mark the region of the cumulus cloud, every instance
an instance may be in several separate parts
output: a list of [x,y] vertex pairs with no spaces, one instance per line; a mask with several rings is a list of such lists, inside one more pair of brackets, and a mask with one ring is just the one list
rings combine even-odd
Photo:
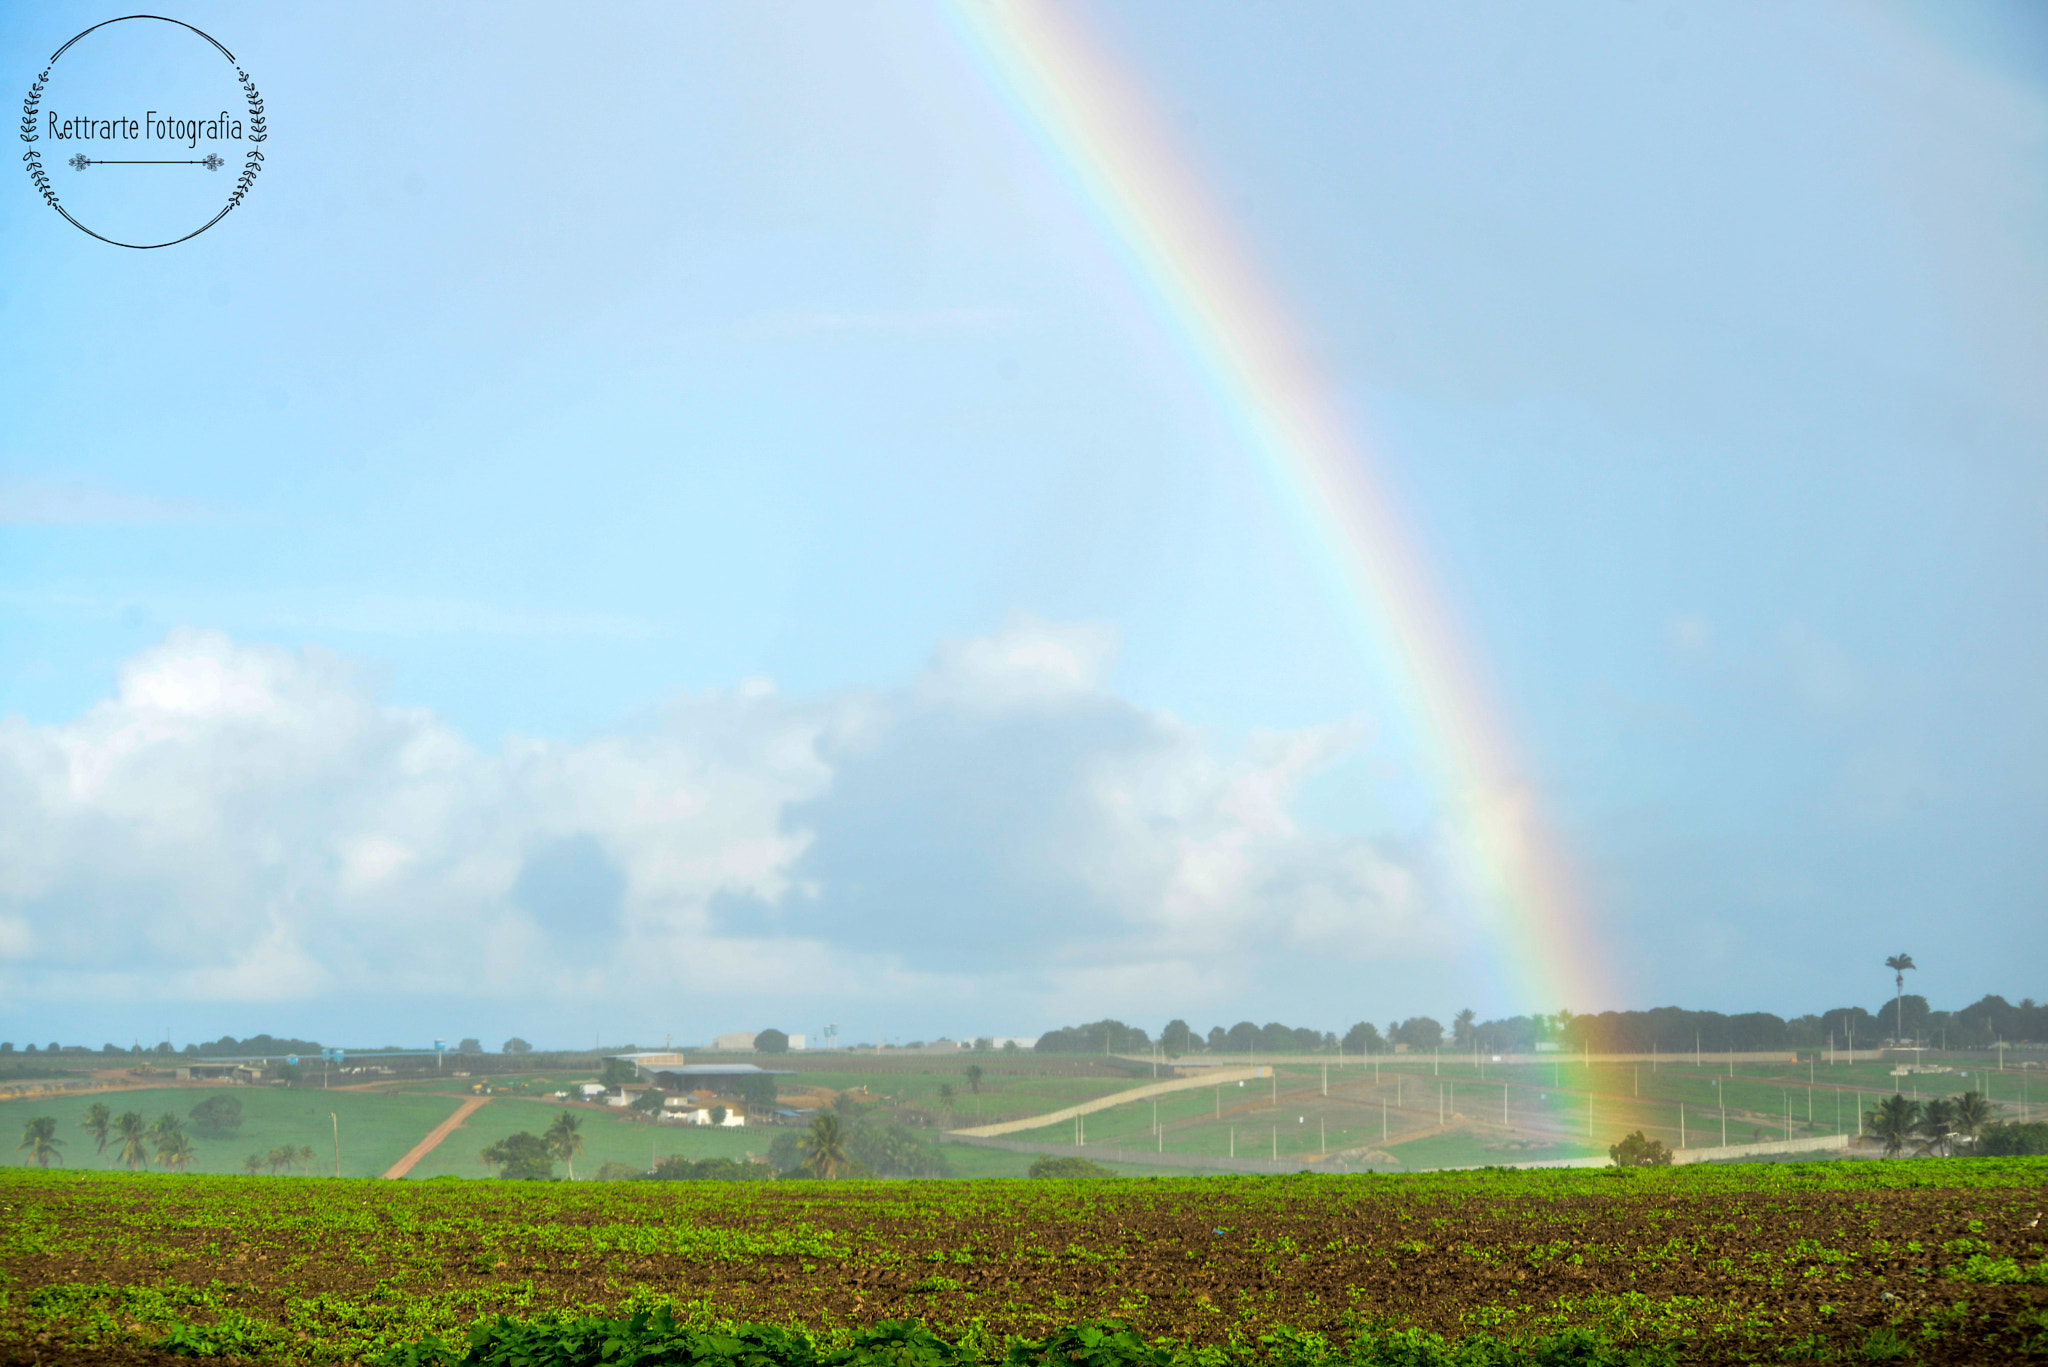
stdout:
[[1230,751],[1194,727],[1120,697],[1106,684],[1115,639],[1103,628],[1023,620],[992,636],[943,645],[921,676],[892,689],[793,701],[762,681],[672,700],[652,727],[575,744],[528,738],[480,749],[429,712],[382,703],[347,660],[236,642],[218,633],[180,632],[127,662],[113,695],[64,725],[0,724],[0,986],[45,1000],[287,1001],[372,993],[587,1002],[631,990],[758,1001],[915,999],[963,1009],[994,986],[1052,1012],[1093,993],[1219,996],[1274,954],[1310,955],[1323,966],[1433,953],[1445,946],[1425,865],[1400,850],[1302,827],[1291,812],[1301,782],[1361,739],[1351,725],[1256,736]]

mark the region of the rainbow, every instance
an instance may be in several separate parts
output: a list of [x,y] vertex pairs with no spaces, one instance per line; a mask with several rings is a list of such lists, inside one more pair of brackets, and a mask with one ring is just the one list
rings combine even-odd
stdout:
[[1451,835],[1452,859],[1476,926],[1495,950],[1496,983],[1520,1010],[1597,1009],[1612,1005],[1601,957],[1585,925],[1562,860],[1520,780],[1497,713],[1421,553],[1362,444],[1351,437],[1275,296],[1150,115],[1132,82],[1059,7],[1039,0],[953,0],[946,13],[974,60],[1102,228],[1107,240],[1179,342],[1333,586],[1345,617],[1417,739]]

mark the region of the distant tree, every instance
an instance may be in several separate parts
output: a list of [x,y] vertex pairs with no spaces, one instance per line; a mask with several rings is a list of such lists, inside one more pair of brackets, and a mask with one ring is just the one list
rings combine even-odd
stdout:
[[459,1043],[457,1052],[463,1054],[479,1054],[483,1052],[480,1041],[475,1037],[463,1038]]
[[159,1139],[156,1160],[161,1165],[173,1171],[184,1171],[196,1156],[196,1150],[190,1138],[180,1130],[170,1132]]
[[1006,1053],[1017,1053],[1021,1052],[1018,1042],[1015,1038],[1005,1039],[1001,1050]]
[[1972,1151],[1976,1156],[1999,1157],[2048,1155],[2048,1122],[1994,1122],[1984,1126]]
[[1917,1129],[1926,1138],[1928,1151],[1948,1156],[1955,1129],[1955,1104],[1948,1097],[1936,1097],[1924,1103]]
[[296,1147],[296,1160],[299,1166],[310,1176],[316,1155],[312,1146],[303,1144]]
[[1206,1047],[1208,1051],[1214,1053],[1224,1051],[1227,1044],[1227,1032],[1219,1025],[1211,1028],[1206,1037]]
[[294,1146],[285,1145],[272,1148],[266,1157],[266,1163],[273,1175],[279,1174],[297,1162],[297,1151]]
[[238,1098],[222,1093],[208,1098],[192,1108],[189,1114],[198,1135],[209,1138],[228,1138],[238,1131],[242,1121],[242,1103]]
[[943,1083],[938,1086],[937,1094],[942,1107],[950,1113],[955,1107],[955,1092],[953,1086],[949,1083]]
[[789,1036],[781,1030],[770,1028],[760,1032],[755,1036],[754,1047],[756,1052],[767,1054],[786,1054],[789,1049]]
[[1095,1180],[1114,1177],[1115,1173],[1107,1167],[1079,1157],[1059,1157],[1040,1155],[1033,1160],[1028,1170],[1028,1178],[1037,1179]]
[[1442,1025],[1434,1019],[1426,1016],[1417,1016],[1401,1022],[1389,1032],[1394,1043],[1405,1045],[1412,1051],[1420,1052],[1439,1048],[1443,1040]]
[[631,1103],[630,1109],[640,1113],[645,1118],[652,1118],[659,1115],[664,1109],[665,1095],[658,1087],[647,1087]]
[[1920,1104],[1897,1093],[1893,1097],[1883,1099],[1865,1116],[1869,1134],[1885,1142],[1885,1157],[1890,1158],[1898,1157],[1915,1132],[1920,1118]]
[[97,1144],[96,1152],[103,1154],[110,1140],[112,1121],[112,1111],[106,1103],[96,1101],[88,1110],[84,1118],[79,1123],[79,1128],[86,1128]]
[[579,1132],[581,1121],[565,1109],[558,1113],[545,1134],[548,1153],[554,1158],[565,1162],[568,1166],[570,1180],[575,1181],[573,1159],[582,1151],[584,1144],[583,1138]]
[[132,1171],[146,1166],[149,1160],[148,1144],[151,1130],[140,1112],[129,1111],[119,1115],[114,1124],[115,1134],[121,1145],[117,1159]]
[[808,1131],[798,1143],[803,1157],[803,1168],[814,1176],[825,1179],[835,1178],[851,1164],[847,1149],[848,1135],[837,1116],[826,1114],[815,1117]]
[[978,1096],[984,1075],[982,1067],[978,1064],[971,1064],[963,1071],[972,1092]]
[[548,1141],[523,1130],[483,1149],[478,1156],[487,1166],[501,1170],[499,1175],[506,1180],[553,1180],[552,1157]]
[[1609,1149],[1611,1161],[1618,1167],[1666,1166],[1672,1163],[1674,1157],[1661,1141],[1648,1138],[1639,1130],[1628,1135]]
[[512,1037],[503,1044],[501,1052],[507,1055],[524,1055],[532,1052],[532,1046],[526,1041],[518,1037]]
[[1160,1036],[1160,1043],[1165,1057],[1176,1058],[1191,1052],[1199,1045],[1193,1032],[1185,1020],[1173,1019],[1163,1029]]
[[1991,1122],[1992,1116],[1990,1105],[1981,1093],[1974,1091],[1967,1091],[1955,1099],[1952,1124],[1956,1133],[1974,1142],[1984,1127]]
[[61,1157],[58,1152],[64,1141],[56,1137],[57,1123],[55,1117],[32,1117],[24,1127],[22,1140],[16,1151],[28,1150],[28,1161],[46,1169],[53,1159],[61,1163]]
[[729,1080],[721,1090],[747,1105],[763,1109],[769,1109],[775,1106],[778,1096],[776,1079],[772,1076],[760,1074],[738,1076]]
[[264,1157],[256,1153],[251,1153],[245,1157],[242,1164],[244,1172],[250,1175],[258,1175],[262,1172],[265,1162]]
[[1230,1029],[1226,1038],[1225,1052],[1248,1054],[1256,1051],[1259,1043],[1259,1030],[1251,1021],[1240,1021]]
[[730,1113],[724,1105],[714,1105],[709,1112],[709,1118],[712,1126],[722,1126]]
[[1382,1052],[1384,1043],[1378,1029],[1372,1022],[1358,1022],[1343,1037],[1342,1046],[1345,1052],[1357,1056]]
[[1454,1017],[1453,1026],[1453,1042],[1460,1048],[1470,1047],[1474,1044],[1476,1013],[1473,1009],[1468,1007],[1460,1010]]
[[1905,971],[1917,969],[1910,954],[1901,953],[1887,958],[1884,965],[1895,972],[1895,1005],[1896,1009],[1895,1032],[1895,1042],[1904,1043],[1906,1038],[1903,1026],[1903,984]]
[[148,1126],[149,1138],[160,1144],[171,1136],[183,1133],[183,1122],[174,1112],[166,1112]]
[[638,1071],[634,1064],[621,1058],[606,1059],[598,1081],[608,1090],[617,1090],[637,1079]]

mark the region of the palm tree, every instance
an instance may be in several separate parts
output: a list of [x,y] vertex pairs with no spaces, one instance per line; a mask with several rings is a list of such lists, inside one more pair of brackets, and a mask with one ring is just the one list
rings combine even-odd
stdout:
[[979,1094],[980,1086],[984,1073],[982,1067],[978,1064],[970,1064],[965,1070],[965,1075],[972,1091],[975,1095]]
[[30,1150],[28,1161],[46,1169],[54,1158],[61,1164],[61,1157],[56,1150],[65,1142],[56,1137],[57,1120],[52,1117],[37,1117],[29,1120],[24,1128],[22,1141],[17,1150]]
[[1954,1132],[1954,1102],[1947,1098],[1932,1098],[1924,1104],[1922,1116],[1917,1128],[1927,1137],[1927,1148],[1930,1152],[1938,1150],[1943,1156],[1947,1156],[1951,1137]]
[[1476,1012],[1469,1007],[1459,1011],[1453,1019],[1453,1041],[1461,1046],[1471,1042],[1476,1020]]
[[316,1157],[314,1148],[309,1145],[298,1145],[294,1154],[294,1161],[305,1170],[306,1175],[310,1177]]
[[266,1157],[266,1162],[273,1175],[279,1174],[297,1161],[297,1153],[294,1146],[286,1145],[273,1148]]
[[157,1162],[164,1167],[176,1171],[183,1171],[197,1154],[190,1139],[180,1130],[171,1130],[160,1139],[158,1145]]
[[826,1114],[815,1118],[809,1130],[799,1142],[799,1148],[806,1156],[803,1166],[819,1178],[833,1179],[852,1162],[846,1153],[847,1135],[837,1116]]
[[580,1134],[580,1120],[564,1109],[550,1125],[544,1136],[550,1154],[568,1164],[569,1179],[574,1181],[573,1158],[583,1150],[583,1140]]
[[93,1104],[88,1110],[84,1119],[79,1122],[79,1127],[87,1129],[97,1142],[97,1152],[103,1153],[109,1142],[112,1119],[112,1114],[109,1106],[103,1102]]
[[148,1143],[150,1136],[149,1128],[140,1112],[128,1111],[119,1116],[114,1125],[115,1135],[121,1146],[117,1159],[132,1171],[146,1166],[149,1160]]
[[1969,1139],[1973,1142],[1982,1127],[1992,1120],[1992,1111],[1984,1096],[1974,1091],[1967,1091],[1955,1100],[1953,1122],[1955,1132]]
[[1905,971],[1917,969],[1911,955],[1903,953],[1886,958],[1885,966],[1895,972],[1895,1032],[1897,1042],[1901,1044],[1905,1042],[1902,1013],[1903,976]]
[[264,1156],[252,1152],[243,1161],[243,1171],[250,1175],[259,1175],[265,1164]]
[[1919,1120],[1921,1104],[1896,1093],[1893,1097],[1882,1099],[1865,1118],[1870,1134],[1885,1141],[1885,1157],[1897,1158],[1911,1138]]
[[154,1141],[161,1143],[174,1135],[182,1133],[182,1121],[176,1113],[167,1111],[148,1126],[148,1135]]

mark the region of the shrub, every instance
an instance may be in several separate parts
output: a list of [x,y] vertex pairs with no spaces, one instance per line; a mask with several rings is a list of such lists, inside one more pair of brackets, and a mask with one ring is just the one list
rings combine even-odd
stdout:
[[196,1134],[205,1138],[230,1138],[239,1128],[242,1122],[242,1105],[239,1099],[230,1095],[220,1094],[208,1098],[192,1108],[189,1113]]
[[2001,1122],[1983,1126],[1969,1152],[1973,1156],[2021,1156],[2048,1155],[2048,1122]]
[[547,1142],[538,1136],[522,1131],[484,1149],[479,1156],[487,1165],[503,1169],[500,1176],[514,1180],[553,1180],[553,1159]]
[[1609,1149],[1611,1161],[1619,1167],[1667,1166],[1673,1162],[1673,1156],[1662,1142],[1647,1137],[1639,1130],[1628,1135]]
[[1091,1179],[1108,1178],[1114,1175],[1110,1169],[1092,1161],[1077,1157],[1055,1157],[1047,1155],[1040,1155],[1034,1159],[1028,1170],[1029,1178],[1074,1179]]

